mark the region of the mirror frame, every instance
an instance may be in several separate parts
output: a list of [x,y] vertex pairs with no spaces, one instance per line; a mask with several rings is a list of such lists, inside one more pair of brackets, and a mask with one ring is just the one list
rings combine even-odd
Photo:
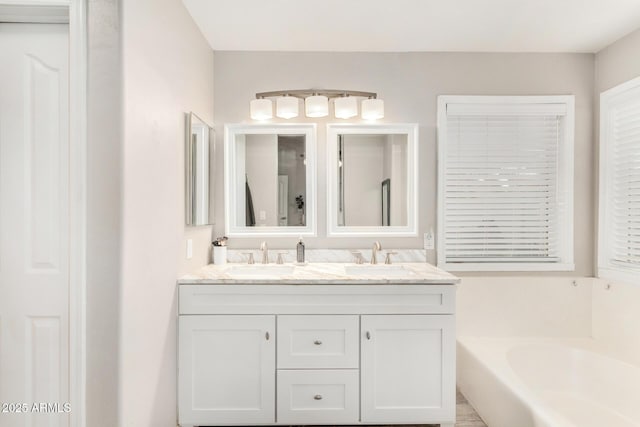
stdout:
[[[212,127],[193,112],[185,113],[185,222],[186,226],[193,227],[207,226],[215,224],[215,183],[213,179],[215,176],[216,152],[215,145],[215,132]],[[194,118],[207,127],[207,133],[209,153],[208,190],[208,210],[207,221],[203,223],[195,223],[193,219],[194,197],[193,180],[193,147],[191,143],[192,129],[192,124]]]
[[[317,236],[317,199],[316,190],[317,186],[316,171],[316,124],[312,123],[298,124],[288,124],[226,124],[224,141],[225,173],[225,234],[230,237],[267,237],[290,236]],[[301,134],[305,135],[306,171],[306,201],[307,209],[305,214],[306,226],[278,226],[256,227],[239,226],[230,222],[233,216],[232,207],[237,205],[238,193],[235,184],[237,154],[235,144],[236,135],[244,134],[287,134],[292,135]]]
[[[409,124],[400,123],[396,124],[327,124],[327,236],[334,237],[409,237],[418,236],[418,226],[417,222],[418,214],[418,124]],[[339,134],[407,134],[407,140],[407,226],[338,226],[338,214],[337,207],[339,194],[338,187],[338,169],[337,165],[338,153],[337,142]]]

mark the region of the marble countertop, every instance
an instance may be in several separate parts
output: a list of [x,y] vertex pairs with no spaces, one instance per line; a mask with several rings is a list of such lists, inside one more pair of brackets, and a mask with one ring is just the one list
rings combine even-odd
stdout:
[[178,285],[187,284],[285,284],[298,285],[321,284],[361,285],[368,284],[438,284],[453,285],[458,283],[460,279],[447,272],[427,263],[397,263],[389,265],[381,264],[376,265],[347,263],[323,263],[319,262],[302,265],[288,263],[284,264],[253,264],[231,263],[224,265],[207,265],[194,273],[186,275],[178,279]]

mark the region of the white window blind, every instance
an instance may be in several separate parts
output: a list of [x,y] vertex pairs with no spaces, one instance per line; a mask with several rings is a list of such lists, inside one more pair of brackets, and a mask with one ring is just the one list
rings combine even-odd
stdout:
[[600,220],[599,275],[607,278],[640,281],[640,78],[603,93],[601,101],[601,155]]
[[439,265],[454,270],[556,270],[573,268],[572,247],[572,132],[567,132],[568,114],[573,107],[572,99],[548,99],[521,97],[473,97],[473,102],[465,102],[457,97],[447,97],[449,102],[441,102],[439,131],[440,172]]

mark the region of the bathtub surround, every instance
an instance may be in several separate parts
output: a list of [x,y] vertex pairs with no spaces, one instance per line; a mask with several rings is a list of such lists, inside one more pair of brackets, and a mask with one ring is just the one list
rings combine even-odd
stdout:
[[591,333],[591,309],[594,279],[574,277],[492,277],[463,277],[458,287],[458,336],[499,337],[519,337],[536,336],[559,337],[589,337]]
[[461,337],[522,338],[531,337],[592,339],[608,349],[612,356],[640,367],[640,312],[639,308],[640,288],[637,284],[625,284],[594,278],[536,277],[464,277],[458,286],[457,299],[457,334]]
[[[637,406],[640,393],[640,367],[626,363],[611,357],[607,348],[590,339],[510,338],[485,338],[465,337],[458,340],[459,387],[483,418],[491,427],[598,427],[602,426],[635,427],[640,423],[640,411]],[[502,402],[498,407],[494,402]]]
[[635,284],[622,284],[604,280],[594,279],[592,293],[592,337],[600,344],[610,349],[612,355],[624,361],[640,366],[640,315],[640,282]]
[[[566,408],[567,400],[561,408],[558,401],[531,391],[535,384],[522,388],[523,379],[514,375],[513,366],[506,364],[504,357],[508,350],[524,344],[534,346],[551,346],[544,354],[556,354],[565,371],[585,380],[579,384],[585,385],[591,379],[618,389],[625,388],[624,384],[611,383],[610,378],[617,380],[640,375],[640,313],[637,306],[640,299],[640,287],[632,284],[621,284],[595,278],[514,278],[492,277],[488,278],[464,278],[458,288],[458,386],[478,412],[489,424],[497,427],[517,425],[527,427],[525,420],[532,417],[541,420],[539,426],[552,425],[553,416],[549,410],[536,406],[542,398],[555,410]],[[548,389],[573,393],[585,393],[584,397],[597,401],[595,391],[587,389],[565,389],[563,384],[546,384]],[[537,374],[540,380],[558,366],[553,361],[546,365],[539,359]],[[608,417],[607,412],[597,412],[597,408],[590,412],[580,410],[570,418],[586,414],[594,421]],[[495,412],[495,401],[503,402],[501,411]],[[603,405],[615,408],[614,403],[602,401]],[[625,396],[632,395],[637,396],[637,391],[628,391]],[[590,361],[594,364],[591,368],[581,365]],[[583,418],[576,425],[587,426]],[[621,408],[622,413],[629,412],[628,408]],[[575,349],[567,353],[567,347]]]

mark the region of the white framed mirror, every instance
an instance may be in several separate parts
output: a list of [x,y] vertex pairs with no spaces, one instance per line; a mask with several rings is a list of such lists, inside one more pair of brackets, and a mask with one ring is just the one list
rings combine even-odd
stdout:
[[316,217],[316,124],[227,124],[225,128],[225,213],[226,235],[231,236],[255,237],[260,236],[315,236],[317,228]]
[[212,128],[192,112],[186,114],[185,172],[186,226],[200,226],[214,224],[214,203],[215,197],[214,190],[215,186],[210,184],[215,162],[215,134]]
[[327,129],[327,181],[328,191],[327,210],[327,228],[329,236],[417,236],[418,200],[417,192],[418,136],[418,124],[328,124]]

